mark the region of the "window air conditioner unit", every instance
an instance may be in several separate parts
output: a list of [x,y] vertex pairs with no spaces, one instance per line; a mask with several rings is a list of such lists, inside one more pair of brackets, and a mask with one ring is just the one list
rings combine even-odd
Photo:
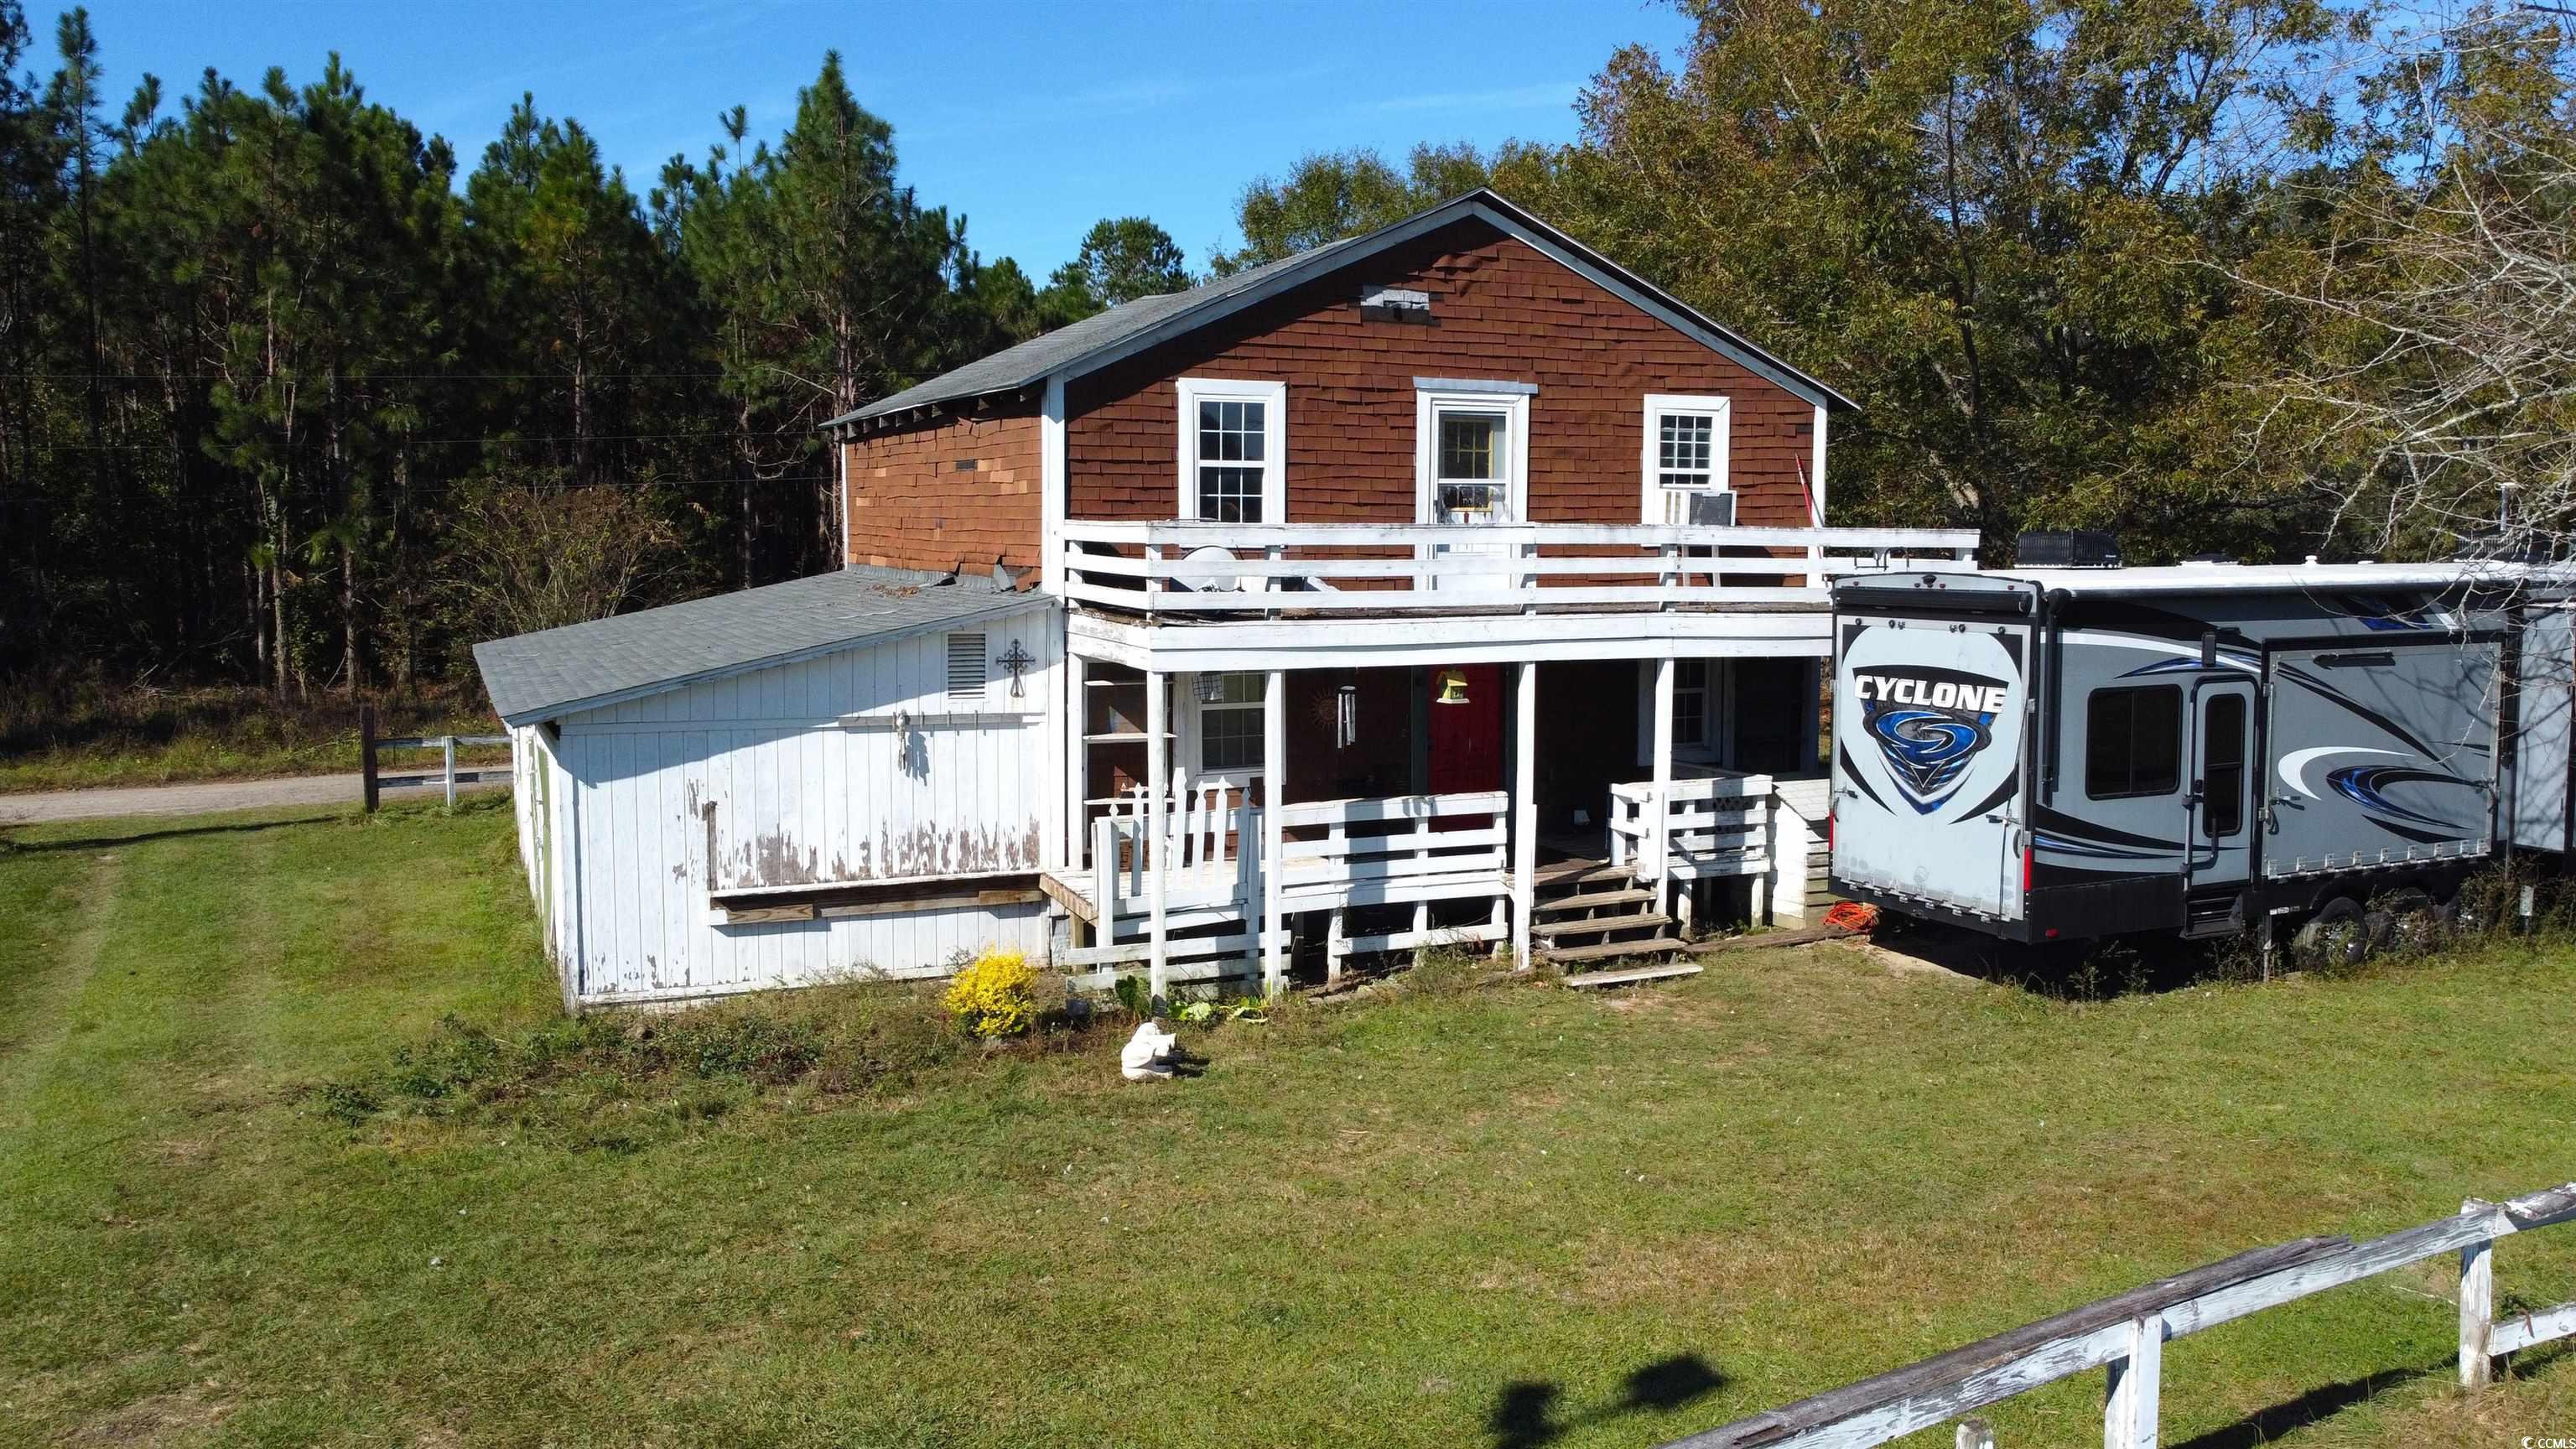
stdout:
[[1732,492],[1692,491],[1682,494],[1681,522],[1691,526],[1707,526],[1730,527],[1736,524],[1736,497]]

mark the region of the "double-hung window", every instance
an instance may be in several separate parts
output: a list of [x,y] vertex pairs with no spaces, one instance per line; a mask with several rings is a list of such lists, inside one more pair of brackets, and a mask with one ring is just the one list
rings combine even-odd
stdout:
[[1186,378],[1179,380],[1180,486],[1177,517],[1194,520],[1254,524],[1284,522],[1286,427],[1284,383]]
[[1727,493],[1731,408],[1727,397],[1657,394],[1645,398],[1641,457],[1643,522],[1649,524],[1684,523],[1691,521],[1690,502],[1693,496]]
[[1190,697],[1191,722],[1187,742],[1189,771],[1193,778],[1204,781],[1213,776],[1238,783],[1261,772],[1263,763],[1265,678],[1260,673],[1211,673],[1194,676]]

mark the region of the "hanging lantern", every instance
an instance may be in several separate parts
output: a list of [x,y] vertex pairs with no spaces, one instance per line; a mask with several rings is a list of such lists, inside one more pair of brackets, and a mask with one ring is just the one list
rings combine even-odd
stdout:
[[1469,702],[1467,677],[1462,670],[1452,668],[1440,670],[1435,676],[1435,703],[1443,705],[1461,705]]
[[1220,673],[1199,673],[1196,677],[1196,699],[1203,704],[1219,704],[1226,701],[1226,676]]

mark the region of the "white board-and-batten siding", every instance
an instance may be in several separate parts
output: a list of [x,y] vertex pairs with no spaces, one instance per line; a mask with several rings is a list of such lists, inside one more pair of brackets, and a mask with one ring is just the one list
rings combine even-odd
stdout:
[[[745,671],[563,717],[529,752],[558,762],[554,860],[564,912],[547,934],[574,1005],[682,998],[862,977],[943,975],[954,958],[997,944],[1043,955],[1049,933],[1043,904],[952,906],[800,921],[726,922],[715,897],[742,904],[835,886],[920,887],[922,895],[953,898],[977,882],[1034,875],[1062,793],[1045,773],[1062,653],[1060,613],[1049,603]],[[981,698],[952,690],[950,635],[984,635]],[[522,855],[541,900],[547,845],[542,802],[521,804]],[[1016,644],[1026,659],[1016,697],[1006,659]]]

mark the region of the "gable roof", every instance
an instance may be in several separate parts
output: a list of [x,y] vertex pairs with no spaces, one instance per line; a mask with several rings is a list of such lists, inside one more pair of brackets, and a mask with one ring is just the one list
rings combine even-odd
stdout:
[[798,660],[1049,602],[1044,596],[1012,592],[991,581],[922,582],[937,576],[852,568],[589,622],[478,643],[473,650],[495,711],[513,728],[676,688],[705,679]]
[[1478,219],[1527,244],[1685,334],[1812,404],[1852,409],[1851,400],[1491,191],[1481,188],[1369,233],[1331,243],[1182,292],[1139,298],[960,367],[823,423],[827,430],[914,409],[1029,388],[1055,376],[1076,377],[1205,326],[1269,297],[1462,220]]

